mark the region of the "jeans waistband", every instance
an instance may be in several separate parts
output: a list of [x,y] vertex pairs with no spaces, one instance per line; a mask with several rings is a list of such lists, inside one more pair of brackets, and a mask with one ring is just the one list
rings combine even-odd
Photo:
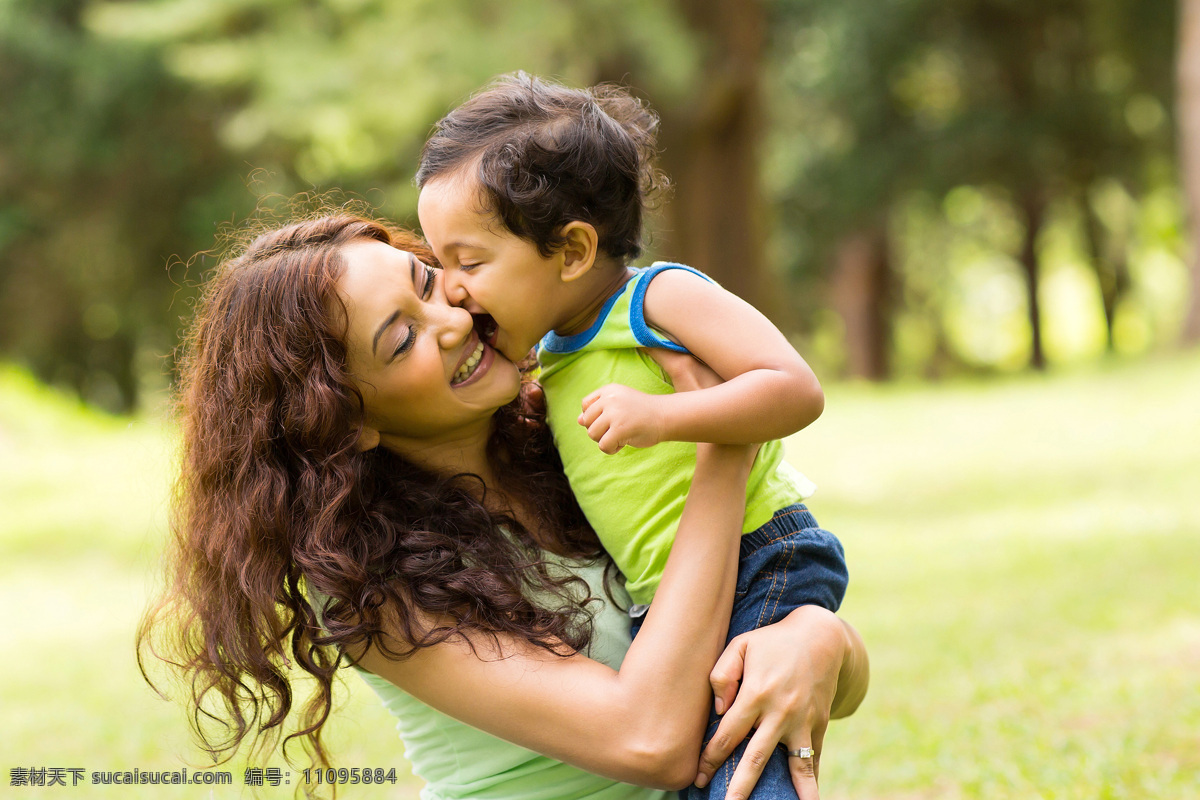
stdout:
[[739,553],[744,557],[766,545],[802,530],[812,528],[819,528],[817,521],[804,504],[795,504],[778,510],[768,522],[759,528],[742,536]]

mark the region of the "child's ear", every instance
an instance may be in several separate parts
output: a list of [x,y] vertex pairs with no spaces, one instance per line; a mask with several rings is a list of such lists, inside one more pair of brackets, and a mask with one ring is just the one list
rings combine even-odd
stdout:
[[564,282],[573,281],[587,273],[595,263],[598,252],[598,235],[593,225],[581,221],[571,221],[560,229],[561,236],[565,243],[560,250],[561,262],[561,277]]

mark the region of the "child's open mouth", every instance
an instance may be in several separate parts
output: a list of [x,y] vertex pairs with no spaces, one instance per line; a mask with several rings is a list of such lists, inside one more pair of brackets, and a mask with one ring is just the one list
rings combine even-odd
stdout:
[[495,347],[495,337],[498,331],[498,326],[492,316],[487,314],[474,314],[473,317],[475,329],[481,340],[489,346]]

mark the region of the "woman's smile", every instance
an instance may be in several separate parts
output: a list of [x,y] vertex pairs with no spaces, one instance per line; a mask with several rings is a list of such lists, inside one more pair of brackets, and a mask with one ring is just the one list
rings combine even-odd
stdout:
[[451,385],[458,388],[468,385],[483,377],[491,366],[494,360],[494,350],[481,341],[477,334],[473,332],[472,337],[464,351],[452,378]]

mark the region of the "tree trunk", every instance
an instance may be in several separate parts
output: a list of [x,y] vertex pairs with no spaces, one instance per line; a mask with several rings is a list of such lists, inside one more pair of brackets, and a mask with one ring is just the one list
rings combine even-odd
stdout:
[[1184,342],[1190,344],[1200,343],[1200,244],[1196,241],[1200,232],[1200,0],[1181,0],[1177,65],[1179,140],[1182,181],[1188,207],[1189,227],[1193,244],[1189,255],[1190,295],[1183,336]]
[[1020,259],[1026,279],[1028,313],[1031,331],[1031,351],[1030,364],[1034,369],[1042,370],[1046,368],[1040,320],[1039,289],[1039,279],[1037,243],[1043,225],[1045,212],[1044,203],[1035,192],[1028,192],[1021,198],[1020,205],[1026,228]]
[[845,326],[846,370],[850,376],[884,381],[890,374],[890,327],[893,292],[886,228],[881,224],[848,236],[840,242],[836,252],[836,263],[829,287],[831,305],[841,317]]
[[1128,235],[1124,229],[1112,232],[1106,237],[1102,229],[1102,224],[1084,199],[1083,210],[1086,237],[1099,287],[1106,326],[1108,352],[1115,352],[1114,326],[1117,308],[1127,294],[1131,284],[1127,257]]
[[759,181],[759,133],[764,125],[760,82],[765,43],[765,16],[760,0],[679,0],[679,8],[706,51],[705,66],[696,85],[700,87],[687,103],[659,108],[662,118],[661,136],[662,164],[674,183],[674,192],[665,212],[666,230],[661,234],[670,257],[698,268],[770,316],[775,316],[764,268],[765,238],[768,234]]

